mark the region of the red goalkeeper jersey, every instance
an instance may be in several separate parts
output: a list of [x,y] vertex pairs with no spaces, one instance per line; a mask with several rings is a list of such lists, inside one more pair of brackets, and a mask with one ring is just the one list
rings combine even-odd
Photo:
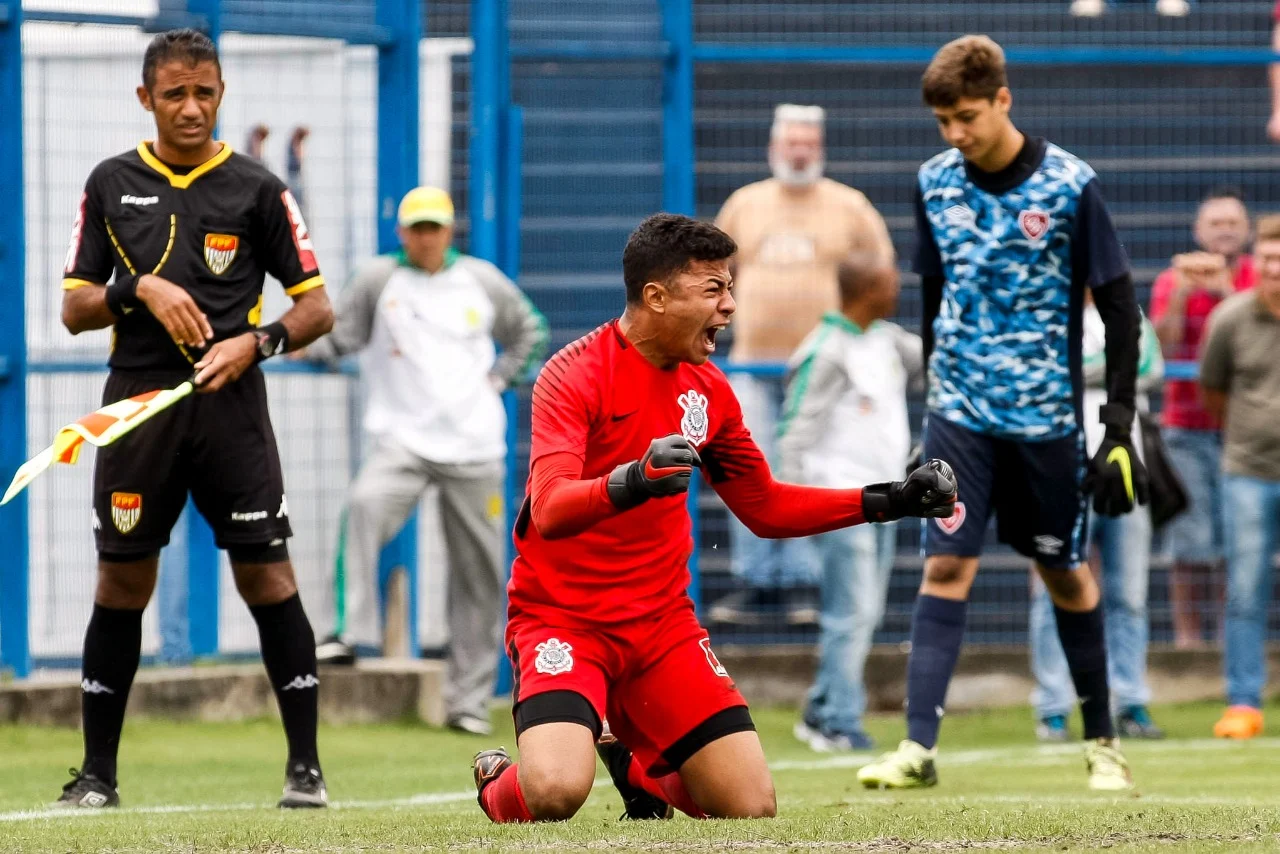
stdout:
[[[618,512],[608,501],[604,484],[615,467],[643,457],[653,439],[678,432],[698,450],[703,462],[702,473],[737,515],[762,536],[803,536],[861,521],[861,490],[829,490],[780,484],[773,481],[764,458],[743,423],[740,406],[724,374],[712,364],[680,364],[666,371],[651,364],[629,343],[614,320],[566,347],[546,364],[533,389],[529,493],[518,519],[515,540],[517,552],[508,589],[512,613],[535,613],[552,625],[600,627],[654,615],[687,602],[688,561],[693,545],[685,495],[650,499],[635,508]],[[560,522],[552,518],[556,486],[575,493],[573,502],[558,501]],[[557,532],[581,527],[587,515],[596,520],[564,537]]]

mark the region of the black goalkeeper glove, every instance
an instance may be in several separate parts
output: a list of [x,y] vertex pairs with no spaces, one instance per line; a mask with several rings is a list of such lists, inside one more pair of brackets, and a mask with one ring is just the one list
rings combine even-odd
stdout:
[[904,481],[870,485],[863,488],[863,511],[865,519],[870,522],[886,522],[906,517],[947,518],[953,515],[958,491],[957,480],[951,467],[943,460],[931,459],[910,473]]
[[618,466],[609,476],[607,483],[608,497],[617,508],[624,510],[637,506],[651,498],[677,495],[687,492],[694,467],[701,467],[702,463],[694,447],[680,434],[672,434],[652,441],[649,448],[640,460]]
[[1105,516],[1120,516],[1133,510],[1135,504],[1147,504],[1149,497],[1149,479],[1144,466],[1137,456],[1132,441],[1133,412],[1124,406],[1105,403],[1100,409],[1100,420],[1105,427],[1105,434],[1102,443],[1090,463],[1082,485],[1083,493],[1092,494],[1094,511]]

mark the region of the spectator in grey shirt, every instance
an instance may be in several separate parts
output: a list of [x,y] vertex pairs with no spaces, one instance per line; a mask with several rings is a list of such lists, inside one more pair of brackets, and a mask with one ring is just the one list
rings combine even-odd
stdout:
[[1254,290],[1233,295],[1221,303],[1210,316],[1208,333],[1202,350],[1201,381],[1207,409],[1225,420],[1223,459],[1227,562],[1227,594],[1224,663],[1228,708],[1213,730],[1217,737],[1247,739],[1262,733],[1261,698],[1266,682],[1265,642],[1268,607],[1272,589],[1272,560],[1280,524],[1280,357],[1280,214],[1259,220],[1253,254],[1259,282]]

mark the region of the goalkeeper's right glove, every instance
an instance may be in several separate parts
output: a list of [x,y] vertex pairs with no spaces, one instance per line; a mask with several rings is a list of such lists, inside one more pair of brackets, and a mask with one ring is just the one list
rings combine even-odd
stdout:
[[672,434],[661,438],[654,439],[641,459],[617,466],[607,479],[607,493],[612,503],[620,510],[630,509],[654,497],[672,496],[687,492],[694,467],[701,467],[701,461],[695,448],[680,434]]
[[931,459],[910,473],[904,481],[869,485],[864,487],[862,501],[864,518],[870,522],[887,522],[905,517],[948,518],[953,514],[958,491],[957,479],[950,466],[941,460]]

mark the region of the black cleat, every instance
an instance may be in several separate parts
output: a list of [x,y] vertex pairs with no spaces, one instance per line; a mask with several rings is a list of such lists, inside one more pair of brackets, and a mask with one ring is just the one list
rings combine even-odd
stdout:
[[63,787],[62,794],[52,806],[57,809],[74,809],[79,808],[94,809],[115,808],[121,805],[116,787],[94,775],[83,773],[72,767],[69,771],[73,779]]
[[597,743],[596,750],[608,771],[615,786],[622,798],[624,807],[624,814],[619,818],[637,820],[670,819],[674,814],[673,807],[655,796],[631,784],[628,779],[628,771],[632,757],[631,752],[611,734],[605,733]]
[[286,780],[282,797],[278,804],[278,808],[289,809],[323,808],[328,806],[326,785],[321,771],[304,763],[291,763],[286,769]]
[[477,800],[483,811],[484,807],[482,796],[484,789],[514,764],[504,747],[479,751],[473,758],[472,767],[474,780],[477,790]]
[[354,648],[345,642],[338,635],[334,634],[326,637],[317,645],[316,656],[318,664],[341,666],[353,666],[356,662],[357,656]]

